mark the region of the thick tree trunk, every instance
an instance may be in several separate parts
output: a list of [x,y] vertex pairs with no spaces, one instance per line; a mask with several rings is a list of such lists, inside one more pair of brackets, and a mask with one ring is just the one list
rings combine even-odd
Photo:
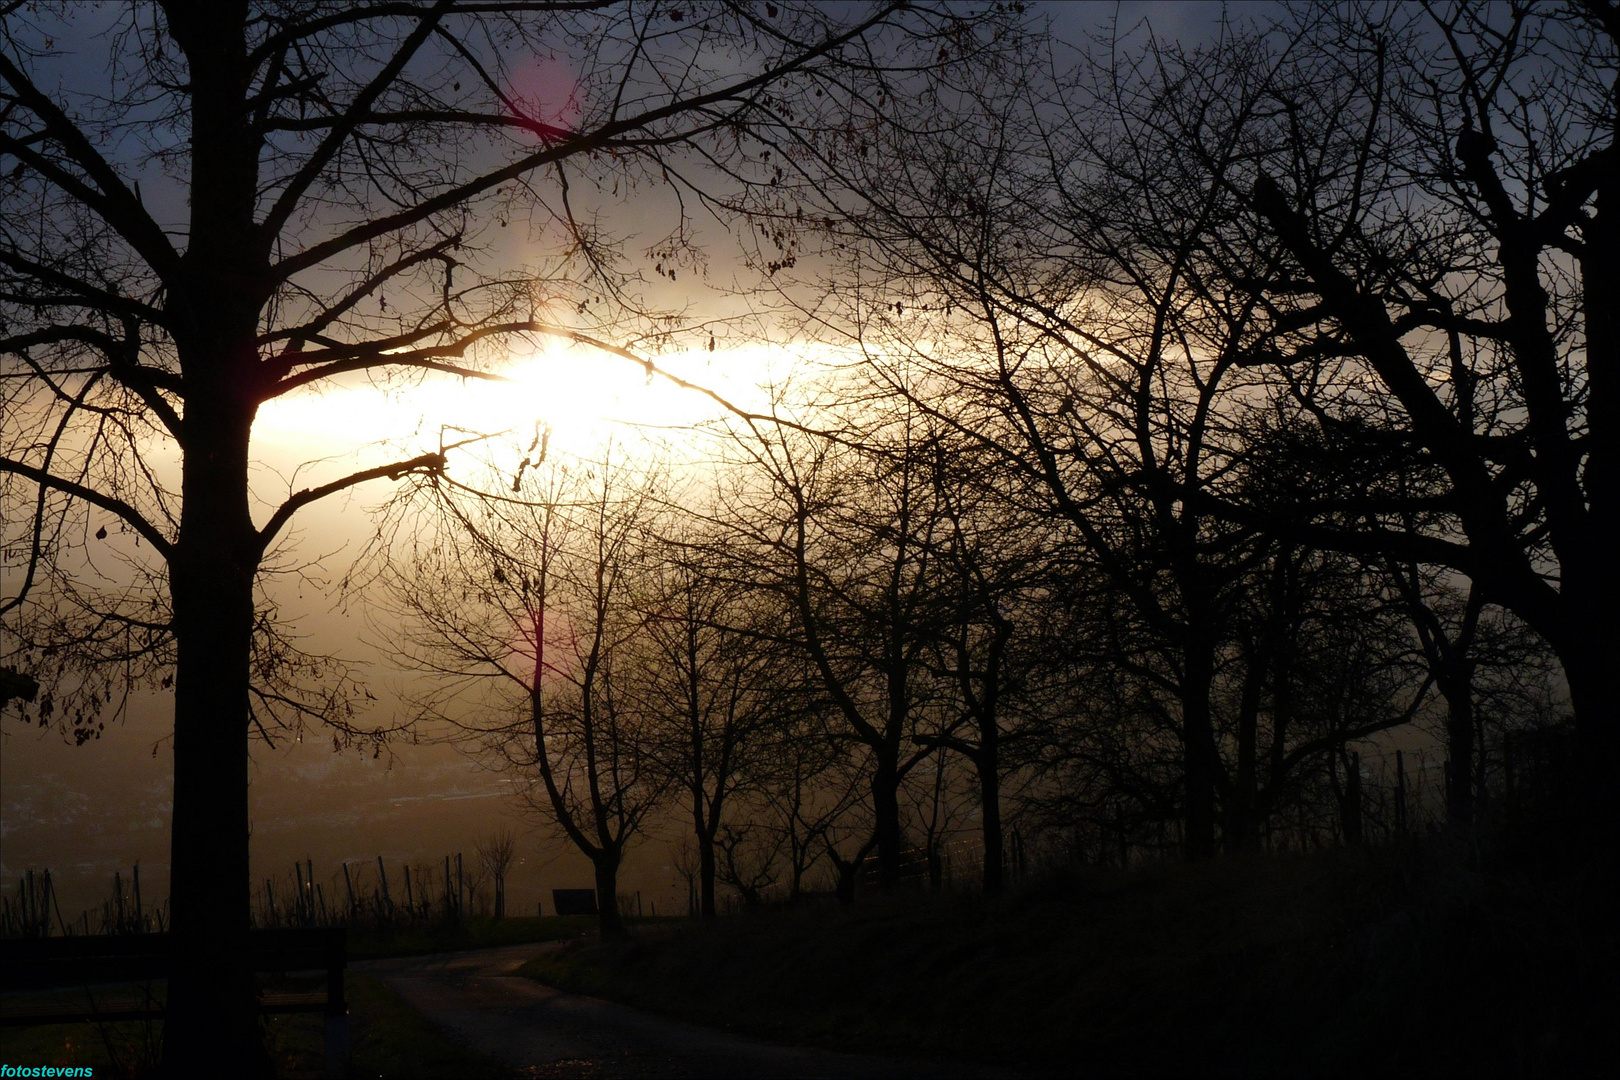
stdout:
[[1359,753],[1351,753],[1348,758],[1346,779],[1341,810],[1341,819],[1345,845],[1358,848],[1363,843],[1363,798],[1361,778],[1361,762]]
[[1213,682],[1213,658],[1208,649],[1195,645],[1187,649],[1182,687],[1182,731],[1184,770],[1184,850],[1187,858],[1196,860],[1212,857],[1215,851],[1216,817],[1216,772],[1219,766],[1215,745],[1210,699]]
[[244,633],[236,618],[195,618],[193,632],[179,635],[174,736],[174,786],[171,846],[171,913],[174,947],[167,999],[164,1046],[167,1071],[176,1076],[206,1075],[256,1052],[258,1037],[255,993],[246,957],[250,914],[248,898],[247,725]]
[[854,903],[861,862],[860,858],[848,862],[832,856],[836,872],[835,883],[835,893],[838,900],[842,905],[848,906]]
[[714,833],[709,830],[699,830],[697,836],[699,863],[700,911],[702,919],[711,920],[717,917],[716,898],[716,867]]
[[1475,821],[1475,805],[1473,781],[1474,732],[1472,663],[1460,660],[1436,682],[1448,706],[1446,727],[1447,747],[1446,782],[1446,804],[1448,825],[1465,829]]
[[1575,713],[1576,775],[1570,778],[1577,790],[1568,811],[1575,818],[1568,823],[1589,855],[1614,850],[1620,843],[1620,803],[1615,796],[1615,773],[1620,760],[1620,729],[1616,722],[1616,703],[1620,698],[1620,634],[1615,632],[1612,611],[1603,616],[1611,622],[1590,624],[1561,654]]
[[884,747],[876,752],[876,764],[871,782],[874,818],[874,830],[878,859],[878,873],[877,884],[880,889],[891,889],[898,884],[902,842],[898,797],[900,778],[896,755]]
[[169,569],[177,647],[174,746],[175,771],[171,847],[171,908],[174,945],[164,1033],[164,1071],[175,1077],[266,1074],[246,937],[249,928],[248,737],[254,581],[261,555],[248,504],[248,450],[259,388],[256,337],[266,289],[267,245],[255,230],[259,140],[247,109],[246,5],[237,1],[167,8],[168,26],[187,57],[191,97],[190,229],[182,266],[165,300],[184,380],[182,518]]
[[985,896],[999,895],[1005,887],[1005,870],[1003,840],[1003,828],[999,792],[999,768],[995,751],[995,740],[988,730],[980,738],[989,740],[990,750],[986,750],[983,742],[976,762],[981,792],[981,818],[983,857],[983,872],[982,883]]
[[177,646],[174,746],[174,793],[171,842],[171,906],[174,947],[165,1022],[165,1071],[175,1077],[268,1070],[260,1052],[255,994],[247,954],[247,933],[250,927],[248,805],[249,670],[253,624],[253,585],[257,564],[247,501],[247,452],[252,410],[223,400],[215,410],[195,405],[188,409],[188,442],[183,473],[184,515],[171,572]]
[[1263,652],[1257,650],[1250,656],[1239,706],[1237,740],[1237,765],[1233,788],[1225,810],[1223,837],[1225,849],[1231,853],[1258,849],[1259,837],[1256,811],[1258,800],[1258,717],[1263,679],[1268,661]]
[[628,935],[619,910],[617,895],[617,877],[620,861],[619,852],[599,852],[593,858],[595,885],[597,896],[600,939],[605,941],[622,940]]

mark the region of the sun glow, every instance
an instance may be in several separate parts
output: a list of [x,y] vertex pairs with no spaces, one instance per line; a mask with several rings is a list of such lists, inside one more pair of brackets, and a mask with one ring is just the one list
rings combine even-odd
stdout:
[[[352,455],[364,447],[436,449],[442,436],[448,442],[474,434],[531,433],[537,424],[550,431],[549,445],[563,453],[589,457],[616,433],[632,429],[654,433],[672,443],[684,442],[690,429],[722,413],[722,407],[705,393],[681,387],[634,362],[581,345],[560,345],[513,357],[494,380],[431,374],[415,385],[389,389],[358,379],[268,402],[261,410],[254,437],[270,458],[298,450],[307,456]],[[765,404],[759,383],[769,376],[769,353],[761,347],[675,354],[657,358],[658,367],[752,409]]]

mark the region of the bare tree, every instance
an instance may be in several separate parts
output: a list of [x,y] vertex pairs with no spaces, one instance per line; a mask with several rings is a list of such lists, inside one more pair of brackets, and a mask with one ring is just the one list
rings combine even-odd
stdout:
[[[1026,724],[1032,705],[1028,692],[1031,669],[1043,660],[1033,646],[1036,635],[1031,625],[1041,617],[1040,605],[1031,600],[1049,566],[1051,530],[1005,489],[1017,480],[995,453],[987,453],[977,442],[945,437],[937,442],[934,478],[944,515],[935,557],[947,596],[933,649],[942,676],[955,692],[939,732],[918,737],[920,743],[949,749],[971,762],[977,777],[982,847],[982,888],[992,896],[1004,887],[1003,780],[1013,766],[1010,751],[1031,733]],[[941,793],[936,783],[932,806],[939,808]],[[936,779],[943,778],[944,761],[936,762]],[[931,852],[936,829],[927,829]]]
[[714,843],[720,856],[718,875],[721,881],[736,892],[746,907],[757,908],[764,903],[770,891],[779,882],[781,870],[778,860],[784,835],[755,824],[723,825]]
[[477,845],[481,865],[489,876],[493,892],[493,917],[498,920],[504,918],[506,911],[506,876],[516,858],[516,839],[510,831],[502,831],[491,836]]
[[529,471],[517,486],[524,499],[490,498],[440,486],[422,491],[439,499],[443,514],[435,531],[419,534],[410,562],[390,568],[388,579],[405,627],[404,662],[438,680],[425,706],[523,780],[529,805],[592,862],[602,935],[622,936],[616,881],[625,850],[643,831],[666,791],[669,775],[659,767],[659,718],[649,710],[639,681],[648,658],[642,599],[650,583],[643,563],[654,515],[650,492],[656,479],[625,465],[611,449],[599,463],[550,461]]
[[764,730],[787,710],[792,690],[781,647],[771,640],[780,605],[770,594],[754,592],[718,571],[725,561],[711,561],[715,545],[688,524],[677,523],[646,552],[649,587],[640,597],[646,654],[636,686],[650,714],[658,718],[665,732],[661,754],[672,786],[686,793],[698,863],[699,911],[706,920],[716,915],[717,839],[727,826],[731,803],[758,783],[766,742]]
[[[1219,88],[1179,86],[1163,95],[1108,99],[1045,70],[1033,56],[1029,71],[987,75],[965,89],[978,119],[945,132],[892,128],[898,141],[870,164],[858,160],[823,182],[838,201],[859,196],[868,212],[850,216],[851,261],[826,282],[830,302],[817,305],[821,326],[865,347],[875,371],[917,408],[999,458],[1014,478],[1006,493],[1052,523],[1105,574],[1157,642],[1156,676],[1174,687],[1181,751],[1183,837],[1189,856],[1207,856],[1215,850],[1223,763],[1212,702],[1228,612],[1256,548],[1253,529],[1211,514],[1204,500],[1229,485],[1243,445],[1240,427],[1257,379],[1243,363],[1257,304],[1212,282],[1201,238],[1238,206],[1222,180],[1240,158],[1240,144],[1221,138],[1240,131],[1260,95],[1235,80]],[[1203,137],[1220,151],[1210,163],[1169,152],[1182,111],[1203,117]],[[1237,42],[1230,63],[1242,64],[1243,42]],[[864,290],[845,283],[860,270]]]
[[[942,747],[933,754],[929,770],[914,770],[908,785],[916,831],[920,834],[921,848],[929,889],[937,893],[944,886],[946,850],[952,836],[958,831],[967,800],[963,796],[961,778],[956,768],[957,760]],[[1001,889],[1001,875],[985,872],[984,883],[986,894],[993,894]],[[999,830],[999,805],[997,813]]]
[[818,693],[830,703],[838,737],[858,745],[866,755],[880,888],[896,884],[903,841],[899,794],[906,774],[930,752],[915,739],[939,706],[936,680],[926,661],[935,632],[940,594],[931,540],[943,513],[929,475],[933,464],[926,425],[905,416],[867,418],[858,435],[829,439],[784,427],[756,425],[733,440],[750,467],[723,514],[734,536],[731,546],[758,586],[777,595],[791,620],[778,636],[802,656]]
[[[603,343],[603,327],[643,308],[639,268],[595,211],[601,200],[667,184],[704,198],[687,166],[719,164],[732,182],[769,184],[773,165],[753,157],[742,135],[760,125],[818,126],[816,85],[849,92],[839,75],[930,58],[963,18],[910,5],[698,4],[648,8],[520,0],[325,6],[180,1],[122,9],[7,7],[0,39],[1,280],[6,544],[23,552],[19,592],[6,600],[9,666],[63,687],[54,719],[98,731],[109,661],[133,676],[175,681],[172,906],[177,945],[167,1004],[165,1055],[172,1070],[198,1074],[253,1053],[258,1041],[247,949],[247,746],[255,649],[269,623],[255,608],[255,588],[268,553],[302,507],[371,481],[443,472],[447,448],[432,444],[288,495],[257,521],[248,494],[255,418],[266,401],[348,376],[454,372],[479,379],[514,334]],[[695,265],[688,219],[681,213],[645,260],[668,279]],[[549,230],[554,241],[538,266],[506,266],[498,240],[509,223]],[[126,561],[118,585],[100,590],[79,566],[92,534]],[[571,75],[562,86],[535,86],[526,72],[550,55]]]
[[683,833],[674,847],[672,858],[672,867],[686,887],[687,897],[687,913],[689,917],[697,917],[699,912],[698,891],[698,880],[700,868],[697,852],[696,841],[693,836]]
[[828,831],[837,828],[860,797],[861,777],[847,766],[847,755],[828,734],[825,718],[808,708],[773,726],[766,758],[775,764],[760,781],[762,809],[758,813],[781,838],[781,857],[786,861],[788,900],[796,900],[802,894],[808,874],[824,855]]
[[1345,9],[1311,21],[1271,93],[1287,118],[1273,127],[1273,150],[1243,193],[1285,262],[1287,284],[1266,290],[1280,363],[1304,366],[1313,388],[1306,405],[1327,425],[1370,398],[1376,429],[1422,450],[1443,478],[1444,518],[1416,533],[1373,519],[1350,531],[1323,520],[1330,542],[1454,568],[1473,579],[1484,600],[1510,608],[1551,643],[1569,680],[1581,750],[1585,819],[1602,837],[1613,837],[1616,802],[1607,794],[1620,746],[1614,711],[1620,573],[1610,555],[1620,501],[1616,385],[1603,374],[1620,363],[1611,297],[1620,285],[1615,203],[1620,200],[1614,81],[1620,62],[1620,13],[1611,2],[1483,7],[1459,4],[1386,14]]
[[[963,431],[1000,450],[1103,570],[1160,644],[1150,675],[1176,686],[1186,850],[1211,853],[1231,791],[1220,705],[1222,670],[1243,666],[1227,631],[1270,541],[1455,569],[1544,635],[1563,661],[1575,701],[1590,818],[1609,834],[1613,803],[1600,792],[1616,757],[1611,638],[1575,628],[1607,625],[1616,594],[1613,561],[1598,555],[1617,503],[1601,368],[1617,340],[1599,294],[1617,279],[1606,198],[1613,175],[1617,15],[1610,3],[1535,6],[1294,9],[1269,27],[1228,25],[1206,46],[1108,33],[1067,72],[1034,53],[1021,71],[987,66],[978,78],[928,86],[917,122],[877,128],[878,154],[817,161],[803,181],[826,206],[846,207],[839,237],[851,253],[829,288],[799,304],[807,320],[866,348],[878,368],[905,366],[894,387]],[[1240,478],[1257,417],[1269,413],[1340,439],[1334,475],[1288,504],[1254,502]],[[929,127],[922,114],[941,97],[974,102],[954,127]],[[1404,705],[1375,723],[1398,723],[1421,706],[1422,682]],[[918,365],[938,374],[921,395],[910,388]]]

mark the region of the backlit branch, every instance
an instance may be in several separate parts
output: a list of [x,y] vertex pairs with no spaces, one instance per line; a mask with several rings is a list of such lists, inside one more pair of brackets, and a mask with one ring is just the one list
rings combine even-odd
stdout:
[[[618,138],[645,131],[661,121],[686,114],[703,115],[712,107],[742,97],[800,71],[818,59],[863,36],[905,7],[904,3],[890,3],[864,21],[753,76],[704,94],[674,100],[539,150],[504,167],[452,187],[393,214],[377,217],[275,264],[271,272],[282,281],[356,246],[428,219],[441,212],[460,206],[507,182],[517,180],[543,166],[608,147]],[[645,147],[689,140],[691,131],[674,135],[640,140]]]
[[34,85],[33,81],[0,51],[0,76],[14,91],[17,101],[45,122],[45,130],[89,176],[99,191],[89,189],[10,136],[0,136],[0,148],[29,163],[66,193],[86,205],[124,237],[158,274],[167,276],[179,265],[179,256],[161,229],[130,190],[124,186],[115,169],[96,151],[82,129]]
[[440,453],[429,453],[407,460],[360,471],[316,488],[300,490],[281,504],[258,534],[259,552],[266,550],[275,537],[299,509],[330,495],[376,479],[397,480],[408,474],[417,472],[436,473],[442,471],[445,465],[445,456]]
[[173,543],[134,507],[126,502],[86,486],[9,458],[0,458],[0,473],[9,473],[20,476],[44,487],[59,491],[108,511],[127,523],[151,543],[166,560],[172,555]]

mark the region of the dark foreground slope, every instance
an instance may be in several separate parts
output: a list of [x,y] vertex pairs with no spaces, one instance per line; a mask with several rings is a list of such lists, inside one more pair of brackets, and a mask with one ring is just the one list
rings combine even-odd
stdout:
[[1117,873],[1057,873],[994,902],[963,896],[879,898],[846,910],[820,903],[746,913],[653,939],[618,945],[577,944],[528,965],[524,972],[551,984],[712,1024],[826,1045],[1002,1063],[1032,1070],[1100,1075],[1614,1075],[1620,1062],[1612,1018],[1619,1015],[1613,922],[1589,874],[1531,878],[1504,871],[1482,875],[1450,847],[1435,844],[1393,852],[1225,860]]

